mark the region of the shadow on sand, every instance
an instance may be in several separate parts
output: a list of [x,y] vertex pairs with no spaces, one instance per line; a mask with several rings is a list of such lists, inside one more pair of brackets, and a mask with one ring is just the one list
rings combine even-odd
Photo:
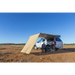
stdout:
[[45,55],[52,54],[65,53],[71,52],[75,52],[75,48],[62,48],[64,49],[60,49],[57,51],[51,51],[46,53],[44,52],[32,52],[29,54],[40,55]]

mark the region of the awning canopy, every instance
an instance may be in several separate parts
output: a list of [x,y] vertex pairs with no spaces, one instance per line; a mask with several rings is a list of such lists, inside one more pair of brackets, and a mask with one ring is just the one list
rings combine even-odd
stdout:
[[46,38],[51,37],[60,37],[60,35],[53,35],[41,33],[36,34],[31,36],[30,37],[27,42],[25,46],[24,47],[21,52],[24,53],[30,54],[31,51],[38,37],[42,37]]
[[45,37],[43,38],[52,37],[60,37],[60,35],[53,35],[49,34],[39,33],[39,37]]

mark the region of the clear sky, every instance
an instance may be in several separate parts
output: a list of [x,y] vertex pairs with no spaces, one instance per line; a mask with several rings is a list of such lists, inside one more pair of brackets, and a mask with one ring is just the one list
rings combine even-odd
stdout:
[[0,43],[26,43],[29,37],[30,36],[41,32],[42,33],[53,34],[57,35],[61,35],[61,38],[64,43],[75,43],[75,13],[0,13]]

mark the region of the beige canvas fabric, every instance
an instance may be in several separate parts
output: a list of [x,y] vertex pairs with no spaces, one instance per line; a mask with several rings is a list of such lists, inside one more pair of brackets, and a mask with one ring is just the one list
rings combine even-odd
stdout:
[[60,37],[60,35],[54,35],[48,34],[40,33],[39,37]]
[[25,53],[30,54],[31,51],[36,41],[40,34],[35,34],[37,35],[30,36],[30,37],[26,44],[22,50],[21,52]]
[[31,51],[38,37],[56,37],[54,36],[60,37],[60,35],[53,35],[41,33],[38,33],[38,34],[30,36],[30,37],[26,44],[22,50],[21,52],[24,53],[30,54]]

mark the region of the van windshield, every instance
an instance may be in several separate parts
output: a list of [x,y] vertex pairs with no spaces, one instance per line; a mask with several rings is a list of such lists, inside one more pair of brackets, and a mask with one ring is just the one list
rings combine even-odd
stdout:
[[59,38],[55,38],[56,41],[61,41],[61,39]]

